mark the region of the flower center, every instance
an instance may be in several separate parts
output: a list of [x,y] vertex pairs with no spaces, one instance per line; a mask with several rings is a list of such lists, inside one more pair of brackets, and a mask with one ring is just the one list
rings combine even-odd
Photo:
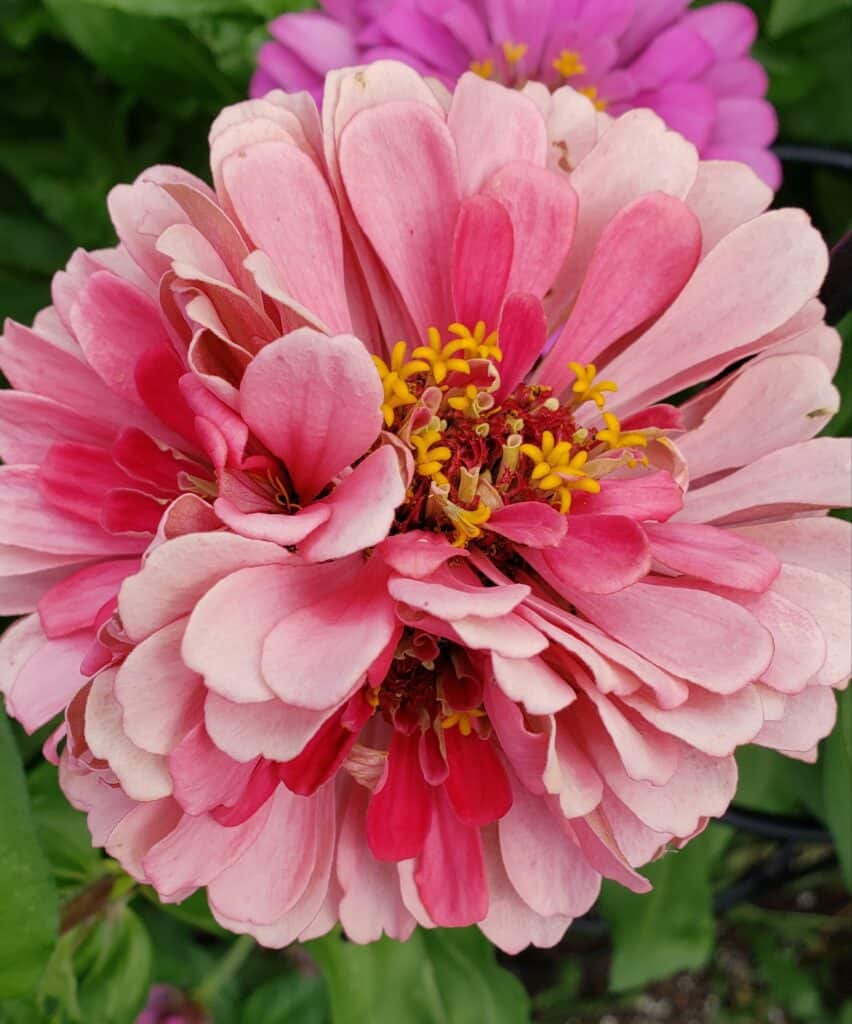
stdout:
[[428,329],[428,343],[411,351],[402,340],[394,346],[389,362],[374,356],[383,385],[383,413],[386,427],[411,448],[416,470],[405,501],[398,511],[393,533],[413,529],[429,529],[444,533],[460,548],[482,537],[494,511],[518,502],[546,502],[563,514],[569,513],[575,492],[599,493],[601,477],[625,465],[632,468],[644,461],[633,450],[647,446],[647,437],[640,431],[624,432],[615,414],[603,412],[605,429],[595,431],[576,423],[575,412],[588,402],[604,411],[606,395],[618,389],[613,381],[598,380],[594,364],[570,363],[576,379],[567,397],[560,399],[548,387],[522,384],[499,401],[501,352],[498,334],[481,321],[471,328],[459,323],[451,324],[445,336],[434,326]]
[[[485,58],[471,62],[470,69],[481,77],[500,81],[506,85],[521,88],[530,80],[540,80],[554,89],[588,73],[587,68],[578,50],[562,49],[556,58],[550,62],[550,67],[534,69],[525,66],[524,58],[530,49],[526,43],[513,40],[505,40],[497,52]],[[596,86],[587,83],[577,87],[578,91],[590,99],[597,109],[602,110],[607,107],[607,101],[600,97]]]

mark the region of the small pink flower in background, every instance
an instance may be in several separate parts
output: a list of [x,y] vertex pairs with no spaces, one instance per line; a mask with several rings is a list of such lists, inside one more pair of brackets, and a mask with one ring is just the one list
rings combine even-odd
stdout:
[[190,1002],[183,993],[169,985],[153,985],[150,991],[146,1007],[136,1019],[136,1024],[209,1024],[210,1019],[204,1011]]
[[155,168],[109,200],[121,244],[113,252],[76,255],[33,331],[7,326],[0,364],[17,390],[0,395],[3,610],[27,615],[0,642],[0,680],[10,708],[31,730],[67,707],[51,745],[68,799],[88,813],[93,839],[169,902],[205,886],[217,920],[272,947],[322,934],[339,920],[353,941],[406,937],[414,927],[477,925],[504,950],[554,943],[595,900],[602,876],[643,892],[638,866],[688,840],[725,809],[736,788],[735,748],[752,741],[810,761],[835,720],[834,693],[849,678],[849,525],[824,513],[849,500],[849,443],[816,436],[837,408],[838,339],[816,298],[827,267],[826,247],[800,210],[766,211],[772,192],[743,164],[699,160],[695,148],[646,109],[604,122],[589,99],[569,88],[512,90],[467,73],[449,96],[402,63],[385,62],[328,76],[322,119],[308,96],[278,93],[225,110],[211,129],[212,188],[171,168]]
[[764,99],[768,82],[762,66],[748,56],[758,28],[755,14],[743,4],[722,2],[687,11],[690,0],[491,0],[485,4],[471,0],[320,0],[323,10],[283,14],[269,25],[274,40],[261,46],[251,96],[261,97],[271,89],[309,90],[319,103],[326,71],[384,58],[404,61],[452,90],[459,76],[470,69],[491,80],[518,87],[536,81],[551,90],[567,84],[593,99],[598,108],[615,117],[632,108],[649,107],[694,144],[705,159],[731,159],[747,163],[775,190],[781,181],[780,163],[768,149],[778,130],[774,110]]

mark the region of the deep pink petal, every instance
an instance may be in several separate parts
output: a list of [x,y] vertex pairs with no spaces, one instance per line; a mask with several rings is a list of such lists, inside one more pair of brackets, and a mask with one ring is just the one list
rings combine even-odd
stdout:
[[388,757],[386,774],[383,782],[371,798],[367,813],[367,839],[373,855],[379,860],[398,861],[416,857],[422,850],[433,817],[433,790],[426,782],[421,771],[418,752],[419,733],[408,735],[394,730]]
[[533,556],[532,564],[539,565],[543,562],[549,576],[555,577],[555,585],[563,584],[591,593],[612,593],[622,590],[647,575],[651,567],[651,551],[642,528],[631,519],[624,516],[572,514],[569,518],[567,534],[557,547],[545,548]]
[[730,532],[706,525],[670,523],[660,525],[646,524],[645,529],[650,541],[653,557],[669,568],[682,573],[722,585],[752,591],[764,592],[770,585],[780,570],[780,563],[771,553],[758,544],[746,542]]
[[475,732],[466,737],[456,728],[450,728],[444,734],[449,772],[444,789],[456,816],[465,824],[475,826],[484,826],[503,817],[512,805],[512,791],[503,765],[490,740],[480,738]]
[[462,201],[455,229],[452,254],[452,291],[456,319],[472,329],[481,319],[489,330],[497,326],[507,287],[514,249],[514,235],[512,223],[503,205],[495,200],[481,194]]

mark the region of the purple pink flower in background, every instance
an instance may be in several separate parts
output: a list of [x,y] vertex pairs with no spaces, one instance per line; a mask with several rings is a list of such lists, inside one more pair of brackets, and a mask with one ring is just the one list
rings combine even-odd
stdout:
[[517,87],[535,81],[553,90],[567,83],[592,99],[598,109],[614,116],[636,107],[649,107],[696,146],[704,159],[738,160],[749,164],[775,190],[780,182],[780,163],[768,149],[777,132],[776,112],[764,98],[768,81],[762,66],[748,55],[758,29],[755,14],[741,3],[720,2],[690,11],[688,0],[320,0],[323,10],[285,14],[270,23],[273,40],[261,46],[251,92],[257,98],[273,88],[309,91],[319,100],[326,71],[385,58],[403,61],[451,89],[460,75],[469,70],[491,80]]

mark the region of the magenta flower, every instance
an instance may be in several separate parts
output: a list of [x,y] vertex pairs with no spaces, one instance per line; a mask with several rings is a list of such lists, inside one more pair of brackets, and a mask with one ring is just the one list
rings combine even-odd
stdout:
[[719,2],[691,11],[687,0],[538,0],[534,3],[502,0],[320,0],[324,11],[283,14],[269,25],[274,41],[262,45],[250,95],[260,98],[271,89],[309,90],[319,103],[326,71],[378,59],[402,60],[451,89],[460,76],[470,69],[487,78],[517,87],[536,81],[553,90],[567,83],[592,99],[598,108],[616,116],[636,107],[649,107],[696,146],[704,159],[738,160],[747,163],[775,190],[781,181],[780,163],[767,148],[777,135],[777,121],[773,108],[764,99],[768,82],[762,66],[748,56],[758,28],[755,14],[741,3]]
[[169,985],[155,985],[151,988],[145,1008],[136,1020],[136,1024],[209,1024],[210,1018],[201,1008],[191,1003],[183,993]]
[[849,443],[816,436],[835,410],[839,341],[816,298],[828,264],[825,246],[801,210],[766,211],[772,192],[744,165],[698,159],[696,149],[646,109],[603,123],[589,99],[568,88],[511,90],[468,73],[449,98],[403,64],[382,62],[328,76],[322,122],[309,96],[277,93],[225,110],[210,131],[214,189],[163,167],[114,192],[110,205],[122,243],[115,252],[76,256],[33,332],[11,324],[0,347],[0,364],[18,390],[0,396],[0,490],[5,610],[26,614],[0,642],[0,682],[11,710],[32,730],[68,705],[51,745],[68,799],[88,813],[93,839],[169,902],[205,885],[217,920],[272,947],[322,934],[339,921],[354,941],[407,936],[415,925],[477,925],[505,950],[554,943],[596,897],[602,876],[643,892],[638,866],[688,840],[725,809],[736,788],[735,748],[752,741],[810,761],[835,720],[834,693],[848,678],[849,526],[824,512],[849,500]]

